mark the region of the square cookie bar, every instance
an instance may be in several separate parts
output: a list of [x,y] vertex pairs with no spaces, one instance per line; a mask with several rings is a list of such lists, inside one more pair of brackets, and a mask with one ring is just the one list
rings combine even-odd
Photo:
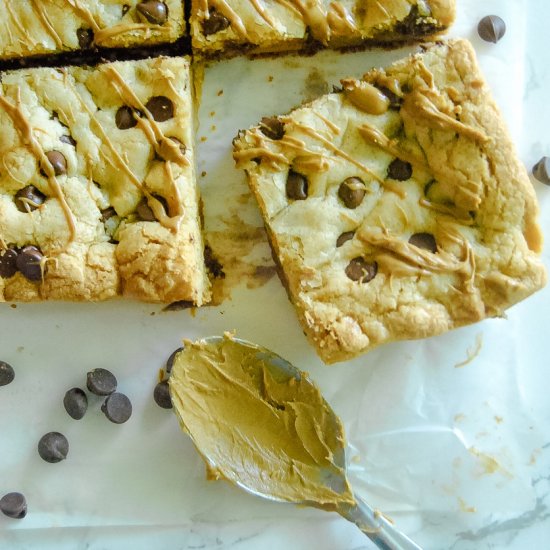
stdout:
[[454,19],[455,11],[455,0],[394,0],[383,2],[375,0],[192,0],[191,16],[190,20],[193,48],[207,57],[221,54],[278,52],[291,50],[312,49],[322,46],[336,48],[366,44],[379,44],[417,40],[435,36],[448,28]]
[[101,300],[121,295],[154,302],[188,301],[199,306],[209,299],[209,283],[205,272],[194,161],[194,114],[189,58],[160,57],[148,60],[107,63],[94,67],[42,68],[1,73],[0,90],[0,299],[10,301],[61,300]]
[[175,41],[185,33],[185,25],[182,0],[127,0],[123,1],[103,0],[0,0],[0,10],[3,15],[0,19],[0,59],[6,59],[39,55],[53,54],[73,50],[86,50],[93,47],[103,47],[107,48],[149,45]]
[[471,44],[463,40],[434,45],[383,70],[373,70],[360,79],[342,80],[343,91],[326,95],[284,116],[263,119],[259,126],[243,132],[234,141],[235,162],[247,172],[249,184],[259,203],[275,257],[281,268],[283,280],[306,333],[324,362],[343,361],[389,341],[427,337],[489,317],[502,315],[504,310],[542,287],[547,277],[539,256],[543,240],[537,223],[538,203],[524,166],[520,163],[501,116],[480,73]]

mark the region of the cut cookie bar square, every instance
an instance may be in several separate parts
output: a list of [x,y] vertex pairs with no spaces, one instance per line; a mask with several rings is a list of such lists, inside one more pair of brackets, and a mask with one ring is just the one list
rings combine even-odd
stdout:
[[0,97],[0,299],[8,301],[62,300],[101,300],[119,295],[155,302],[189,301],[199,306],[209,299],[209,284],[205,273],[194,161],[194,120],[189,58],[160,58],[103,64],[96,67],[40,68],[1,73]]
[[93,47],[106,47],[104,48],[139,46],[173,42],[186,33],[182,0],[127,0],[123,1],[100,0],[0,0],[0,59],[5,59],[52,54],[74,50],[86,50]]
[[368,44],[380,44],[417,40],[436,36],[450,26],[454,19],[455,11],[455,0],[395,0],[383,2],[373,0],[192,0],[190,23],[193,47],[196,51],[207,56],[241,53],[260,53],[307,49],[313,49],[321,46],[338,48]]
[[342,80],[343,91],[327,95],[284,116],[263,119],[260,125],[242,133],[234,140],[234,159],[247,173],[250,187],[257,198],[282,277],[307,335],[325,362],[346,360],[386,342],[427,337],[492,316],[501,316],[504,310],[544,286],[547,277],[539,256],[542,240],[537,220],[538,208],[535,193],[511,141],[502,118],[478,69],[473,49],[467,41],[452,41],[428,47],[422,52],[383,69],[370,71],[361,79]]

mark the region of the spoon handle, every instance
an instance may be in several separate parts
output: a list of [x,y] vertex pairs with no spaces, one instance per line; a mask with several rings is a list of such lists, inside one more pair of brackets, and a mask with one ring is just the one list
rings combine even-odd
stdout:
[[356,524],[359,528],[379,549],[386,550],[423,550],[398,529],[380,513],[373,510],[366,502],[355,496],[356,505],[347,507],[341,507],[338,511],[344,518]]

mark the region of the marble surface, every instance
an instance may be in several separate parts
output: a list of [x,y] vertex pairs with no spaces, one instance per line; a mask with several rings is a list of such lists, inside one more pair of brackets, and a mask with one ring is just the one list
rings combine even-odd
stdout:
[[[251,62],[238,59],[206,67],[200,113],[199,162],[208,236],[224,243],[235,237],[232,262],[226,264],[229,286],[242,282],[221,305],[197,311],[164,312],[158,307],[128,302],[93,304],[4,305],[0,309],[0,357],[16,368],[16,381],[0,390],[0,493],[17,490],[26,494],[30,512],[22,522],[0,517],[0,548],[31,549],[234,549],[349,550],[370,549],[373,545],[352,525],[334,514],[259,500],[225,484],[205,482],[202,462],[170,412],[159,409],[151,400],[158,370],[182,337],[193,338],[235,329],[240,336],[270,347],[310,373],[344,422],[349,443],[350,478],[357,493],[384,512],[424,549],[514,549],[550,547],[550,404],[547,381],[546,320],[550,305],[549,287],[510,310],[507,319],[491,320],[425,341],[392,344],[353,361],[329,367],[322,365],[305,340],[278,279],[259,280],[254,267],[270,265],[268,248],[257,228],[262,225],[241,173],[234,169],[230,154],[231,139],[239,129],[255,123],[262,115],[282,112],[329,89],[341,76],[360,75],[371,67],[386,63],[411,50],[390,52],[363,52],[343,55],[327,52],[308,58],[294,57]],[[545,0],[458,0],[459,14],[451,35],[472,39],[481,65],[506,119],[522,160],[529,169],[543,154],[550,155],[550,110],[546,107],[550,88],[550,52],[544,22],[550,18],[550,4]],[[63,410],[62,399],[67,388],[84,384],[86,371],[99,366],[111,369],[134,404],[134,416],[122,427],[107,423],[95,401],[83,421],[72,421]],[[68,459],[61,464],[46,464],[36,454],[36,443],[43,433],[54,430],[66,433],[71,445]],[[506,35],[497,45],[483,43],[474,32],[481,15],[501,14],[509,26]],[[541,221],[546,238],[550,239],[550,188],[532,180],[541,204]],[[456,367],[477,349],[475,359],[460,369]],[[550,267],[550,251],[546,247],[543,260]]]

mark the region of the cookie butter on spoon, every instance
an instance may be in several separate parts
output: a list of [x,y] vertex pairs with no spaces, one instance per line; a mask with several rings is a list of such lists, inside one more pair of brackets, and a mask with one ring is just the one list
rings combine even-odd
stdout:
[[273,500],[313,506],[329,511],[335,511],[354,523],[381,548],[413,549],[418,547],[397,530],[382,516],[354,496],[346,476],[345,463],[345,438],[342,424],[308,376],[277,355],[261,347],[226,334],[222,337],[213,337],[195,342],[186,341],[184,349],[176,356],[169,383],[173,406],[184,431],[188,433],[206,463],[208,479],[225,479],[253,494]]

